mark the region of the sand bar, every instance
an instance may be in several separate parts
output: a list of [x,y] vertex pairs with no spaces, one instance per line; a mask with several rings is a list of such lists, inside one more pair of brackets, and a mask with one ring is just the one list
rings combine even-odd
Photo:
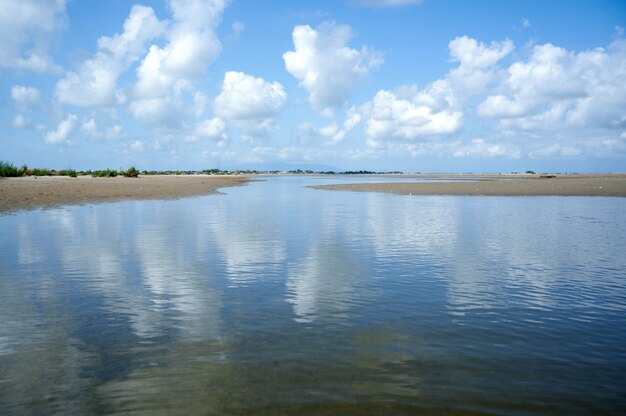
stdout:
[[[441,181],[433,182],[360,183],[335,185],[322,185],[312,187],[318,189],[369,192],[379,192],[412,195],[474,195],[497,196],[605,196],[626,197],[626,174],[573,175],[557,175],[551,178],[542,178],[538,175],[448,175],[435,175],[431,176]],[[407,175],[407,177],[424,178],[430,177],[427,175]],[[473,179],[477,181],[460,181]]]
[[66,177],[38,177],[0,178],[0,213],[37,208],[55,207],[61,205],[112,201],[126,199],[168,199],[210,194],[215,193],[217,188],[244,184],[250,180],[246,177],[240,176],[179,175],[154,175],[135,178],[116,177],[112,178],[95,178],[88,176],[74,178]]

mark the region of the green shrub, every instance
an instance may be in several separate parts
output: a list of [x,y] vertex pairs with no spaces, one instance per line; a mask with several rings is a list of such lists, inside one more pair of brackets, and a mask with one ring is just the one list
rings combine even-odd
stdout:
[[134,166],[130,168],[125,172],[122,174],[126,177],[134,177],[134,178],[138,177],[139,173],[139,172]]
[[92,177],[116,177],[118,174],[118,172],[114,170],[108,169],[104,170],[97,170],[92,172]]
[[67,170],[62,170],[57,173],[61,176],[77,177],[77,173],[75,170],[71,169],[65,169]]
[[32,171],[32,175],[37,176],[52,176],[53,174],[53,172],[45,168],[34,168]]
[[22,175],[18,169],[12,164],[8,162],[0,161],[0,177],[13,177],[22,176]]

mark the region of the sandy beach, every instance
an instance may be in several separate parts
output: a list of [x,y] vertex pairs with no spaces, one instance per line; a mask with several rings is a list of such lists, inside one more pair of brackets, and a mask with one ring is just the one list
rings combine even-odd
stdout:
[[421,178],[436,178],[436,182],[361,183],[334,185],[324,185],[312,187],[318,189],[369,192],[379,192],[412,195],[474,195],[497,196],[608,196],[626,197],[626,174],[613,174],[581,175],[573,174],[571,175],[557,175],[549,178],[538,175],[415,175],[408,175],[404,177]]
[[126,199],[168,199],[216,193],[216,188],[240,185],[250,181],[244,176],[171,175],[156,175],[133,178],[118,177],[112,178],[95,178],[88,176],[74,178],[66,177],[34,177],[0,178],[0,213],[39,208],[55,207],[61,205],[111,201]]

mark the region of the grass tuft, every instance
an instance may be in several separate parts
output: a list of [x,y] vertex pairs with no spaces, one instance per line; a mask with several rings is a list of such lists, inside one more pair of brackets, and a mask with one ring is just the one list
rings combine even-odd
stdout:
[[16,168],[14,165],[8,162],[0,161],[0,177],[14,177],[23,176],[22,172],[21,174],[21,169]]

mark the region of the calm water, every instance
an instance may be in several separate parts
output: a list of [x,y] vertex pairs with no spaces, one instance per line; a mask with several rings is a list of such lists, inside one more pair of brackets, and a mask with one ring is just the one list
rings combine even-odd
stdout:
[[336,178],[286,177],[224,190],[225,194],[172,201],[129,201],[0,215],[0,413],[74,414],[95,413],[274,414],[412,414],[417,413],[578,414],[626,412],[626,198],[406,196],[325,191],[302,188],[305,184],[341,181]]

